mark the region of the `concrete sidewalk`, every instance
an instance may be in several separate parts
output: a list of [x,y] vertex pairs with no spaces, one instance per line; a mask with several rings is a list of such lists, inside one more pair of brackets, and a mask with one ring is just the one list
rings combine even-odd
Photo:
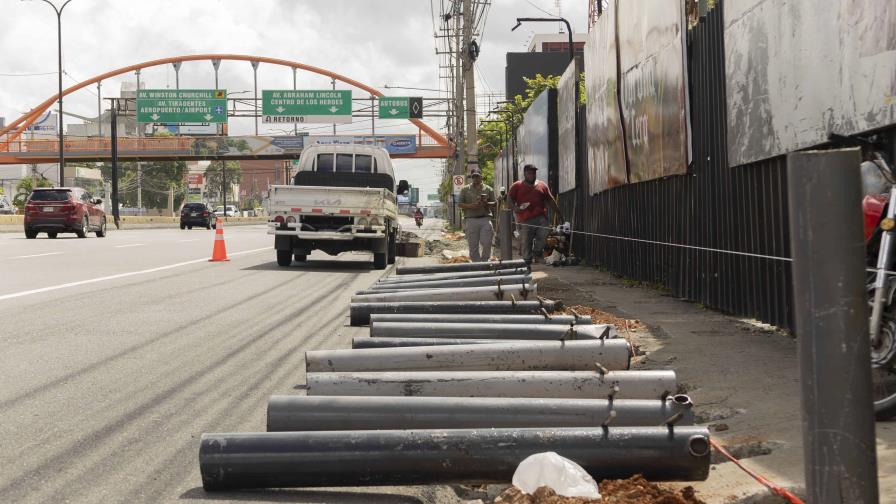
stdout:
[[[698,421],[710,425],[714,436],[748,467],[785,488],[804,494],[802,433],[796,343],[792,337],[768,326],[715,312],[649,287],[637,286],[591,267],[554,267],[536,265],[534,269],[541,296],[564,301],[568,305],[578,304],[595,307],[624,318],[639,319],[648,329],[631,333],[631,340],[647,353],[632,368],[676,370],[683,391],[690,395],[697,406]],[[713,465],[708,481],[694,484],[699,497],[710,503],[734,503],[783,502],[733,464],[721,461]],[[881,503],[896,503],[896,422],[877,422],[877,449]]]

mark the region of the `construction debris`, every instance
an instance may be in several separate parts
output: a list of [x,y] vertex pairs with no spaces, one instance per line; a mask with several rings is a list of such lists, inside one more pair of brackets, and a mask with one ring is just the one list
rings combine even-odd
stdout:
[[572,305],[562,309],[559,313],[570,315],[577,315],[590,316],[593,324],[605,324],[614,325],[619,331],[636,331],[645,329],[645,325],[636,319],[627,319],[619,317],[605,311],[595,308],[582,305]]
[[494,500],[492,504],[707,504],[696,496],[694,489],[690,485],[677,492],[669,490],[648,481],[639,474],[630,478],[621,480],[604,480],[598,484],[603,499],[596,500],[578,497],[568,497],[558,496],[550,487],[540,487],[532,496],[515,487],[510,487]]

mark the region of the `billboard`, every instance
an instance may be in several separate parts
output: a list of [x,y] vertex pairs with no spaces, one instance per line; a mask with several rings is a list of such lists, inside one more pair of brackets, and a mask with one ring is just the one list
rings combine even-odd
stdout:
[[555,76],[561,75],[569,63],[568,51],[560,52],[540,52],[506,53],[505,80],[505,99],[512,100],[517,94],[525,97],[527,86],[523,78],[534,78],[538,73],[545,77],[550,75]]
[[687,85],[684,53],[686,30],[686,22],[683,1],[652,1],[642,0],[625,2],[625,8],[611,10],[617,17],[619,49],[619,66],[621,73],[621,106],[624,123],[629,172],[629,182],[633,183],[686,172],[689,160]]
[[321,136],[310,136],[304,137],[304,147],[315,145],[351,145],[355,144],[366,145],[373,145],[381,147],[385,149],[391,154],[411,154],[416,153],[416,137],[413,135],[325,135]]
[[616,45],[616,26],[613,14],[618,10],[614,4],[608,12],[600,17],[592,28],[585,46],[585,67],[587,71],[585,77],[586,105],[588,188],[589,194],[593,194],[628,182],[622,125],[619,110],[617,91],[618,87]]
[[562,193],[575,188],[576,158],[577,154],[575,141],[576,129],[576,114],[578,90],[576,88],[576,74],[577,66],[573,60],[562,75],[558,84],[558,126],[559,130],[558,139],[559,192]]
[[773,2],[758,0],[726,0],[724,9],[728,158],[731,165],[745,164],[825,142],[829,133],[853,134],[896,124],[896,4],[891,0],[827,0],[823,9],[817,0],[784,0]]
[[26,128],[26,132],[34,132],[51,133],[56,134],[58,131],[58,115],[49,111],[39,117],[36,121]]

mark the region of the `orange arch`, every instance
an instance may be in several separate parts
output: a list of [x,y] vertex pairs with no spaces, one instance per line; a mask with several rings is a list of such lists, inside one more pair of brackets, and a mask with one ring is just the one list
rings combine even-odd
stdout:
[[[382,92],[355,80],[325,69],[293,61],[283,59],[233,54],[200,54],[158,59],[132,65],[105,73],[71,86],[61,92],[64,96],[105,79],[140,69],[178,62],[209,60],[255,61],[299,69],[326,76],[363,90],[375,96],[384,96]],[[56,94],[0,130],[0,136],[7,134],[15,128],[15,130],[4,143],[8,145],[9,141],[13,141],[60,97]],[[423,131],[440,145],[446,147],[450,144],[445,137],[418,119],[410,119],[419,129]]]

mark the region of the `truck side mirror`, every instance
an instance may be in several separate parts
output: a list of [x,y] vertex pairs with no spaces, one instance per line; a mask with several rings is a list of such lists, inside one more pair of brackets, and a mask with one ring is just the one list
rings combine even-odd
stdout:
[[397,194],[403,195],[409,192],[409,184],[407,180],[400,180],[398,186],[397,190]]

